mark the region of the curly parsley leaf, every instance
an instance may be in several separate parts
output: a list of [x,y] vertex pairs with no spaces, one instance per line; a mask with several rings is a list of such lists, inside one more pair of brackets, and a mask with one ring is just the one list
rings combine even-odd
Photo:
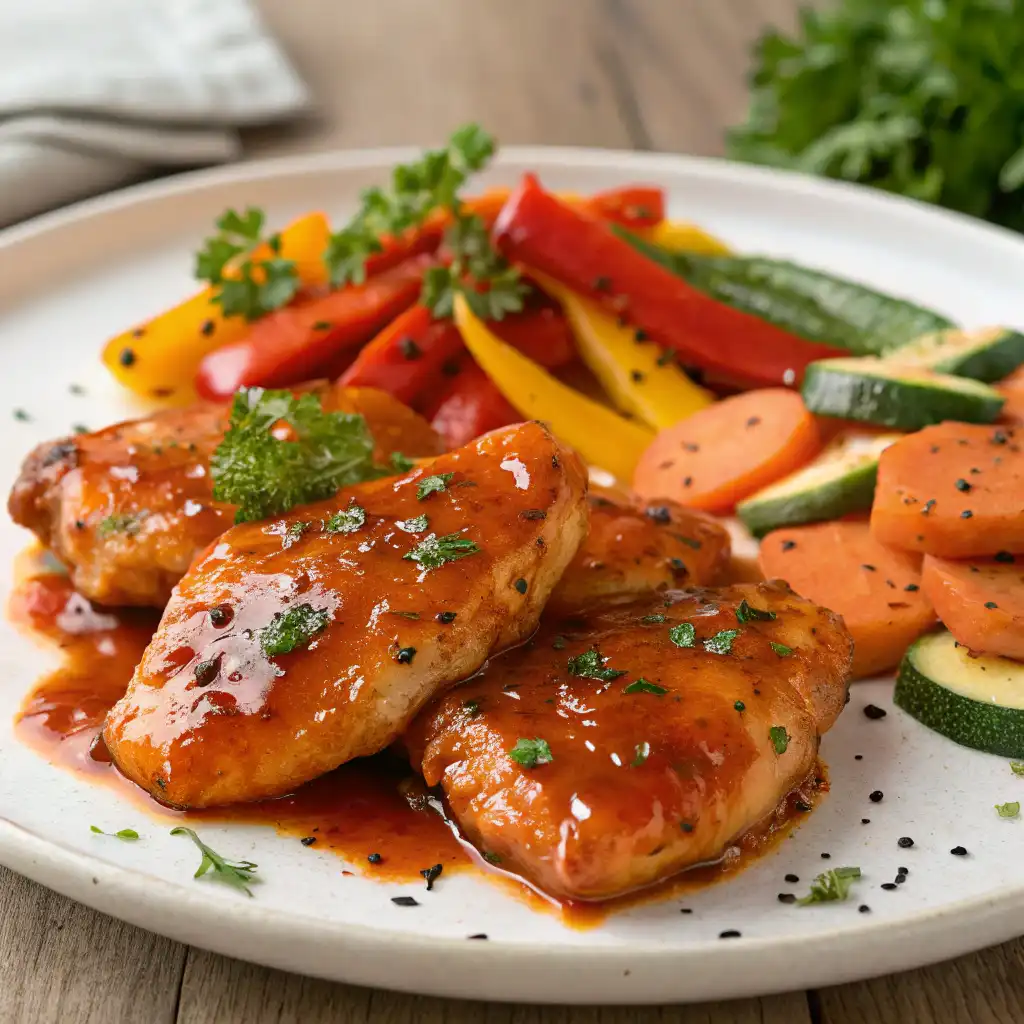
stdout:
[[416,562],[425,570],[437,569],[447,563],[471,556],[482,550],[475,542],[456,533],[438,537],[434,533],[422,540],[409,552],[404,555],[404,559]]
[[134,536],[138,534],[145,512],[136,514],[113,514],[106,517],[99,523],[96,529],[97,538],[106,538],[122,532],[128,536]]
[[531,739],[519,738],[514,746],[509,752],[509,756],[515,761],[524,767],[531,768],[549,763],[554,759],[547,742],[541,738]]
[[853,882],[861,877],[862,873],[860,867],[839,867],[825,872],[817,876],[811,884],[809,894],[797,901],[797,905],[804,906],[816,903],[840,901],[846,900],[849,896]]
[[1012,773],[1017,776],[1024,776],[1024,762],[1016,761],[1009,762]]
[[753,607],[744,598],[737,607],[735,612],[737,621],[742,625],[750,621],[772,621],[776,619],[776,613],[769,610],[763,610]]
[[275,613],[269,624],[258,631],[258,639],[264,654],[268,657],[289,653],[297,648],[307,646],[315,636],[324,630],[331,620],[331,613],[326,609],[315,609],[308,602],[290,607],[287,611]]
[[248,886],[250,882],[259,881],[255,877],[257,864],[247,861],[231,861],[221,856],[200,840],[196,832],[190,828],[179,826],[169,831],[172,836],[184,835],[191,839],[201,852],[202,860],[193,877],[199,879],[212,870],[211,878],[241,890],[251,897],[252,893]]
[[672,643],[681,648],[691,648],[695,646],[695,628],[690,622],[685,622],[672,627],[669,631],[669,637]]
[[443,492],[447,490],[447,486],[453,477],[454,473],[445,473],[428,476],[419,481],[417,487],[417,499],[422,501],[431,494]]
[[645,763],[648,759],[650,754],[650,745],[648,741],[643,741],[635,746],[635,755],[630,767],[638,767]]
[[89,830],[93,833],[116,838],[126,841],[135,841],[140,839],[140,835],[136,830],[128,828],[122,829],[114,833],[110,833],[106,832],[95,825],[91,825]]
[[995,806],[997,813],[1000,818],[1016,818],[1020,816],[1020,801],[1014,801],[1001,804]]
[[740,634],[740,630],[721,630],[713,636],[704,640],[703,645],[706,652],[719,655],[727,655],[731,653],[733,642]]
[[404,532],[415,534],[423,532],[429,527],[429,520],[427,514],[422,514],[406,520],[402,520],[396,521],[395,525]]
[[770,641],[770,646],[774,653],[779,657],[787,657],[793,654],[793,649],[787,645],[774,641]]
[[353,499],[347,508],[339,511],[330,516],[323,526],[326,533],[350,533],[357,532],[366,522],[366,510],[358,505]]
[[398,473],[402,473],[407,472],[415,466],[415,462],[401,452],[396,451],[391,453],[390,460],[391,467]]
[[595,648],[568,659],[567,666],[568,672],[572,675],[583,678],[590,678],[606,682],[612,681],[626,674],[625,670],[619,671],[603,667],[606,661]]
[[652,683],[641,677],[624,687],[623,694],[648,693],[661,696],[669,692],[668,689],[657,684]]
[[[263,519],[286,512],[296,506],[331,497],[342,486],[376,478],[382,473],[373,463],[373,440],[361,415],[322,411],[318,397],[310,392],[295,398],[290,392],[255,388],[242,389],[234,396],[228,431],[210,460],[215,500],[238,505],[235,522]],[[290,428],[288,439],[275,435],[274,428],[281,423]]]
[[790,739],[788,732],[784,726],[771,726],[769,730],[769,738],[777,755],[782,755],[787,751]]

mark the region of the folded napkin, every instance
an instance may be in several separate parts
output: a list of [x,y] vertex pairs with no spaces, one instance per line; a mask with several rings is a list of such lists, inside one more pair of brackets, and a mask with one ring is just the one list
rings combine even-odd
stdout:
[[172,169],[228,161],[240,155],[237,127],[288,118],[308,108],[309,97],[304,85],[245,0],[0,0],[0,226],[74,199],[110,189],[158,169]]

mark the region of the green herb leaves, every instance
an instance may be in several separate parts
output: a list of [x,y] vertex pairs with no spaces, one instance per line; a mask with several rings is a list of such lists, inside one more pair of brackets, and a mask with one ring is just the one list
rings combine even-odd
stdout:
[[358,505],[353,499],[347,508],[331,515],[324,524],[324,530],[328,533],[342,533],[346,534],[356,532],[366,524],[366,510]]
[[773,641],[770,641],[770,646],[774,653],[780,658],[792,655],[793,649],[784,644]]
[[693,648],[695,645],[695,628],[690,622],[685,622],[672,627],[669,631],[669,637],[672,643],[678,647],[685,648]]
[[668,689],[659,685],[652,683],[641,677],[626,686],[623,691],[624,694],[648,693],[661,696],[669,692]]
[[134,536],[138,534],[142,520],[145,516],[145,512],[137,514],[113,514],[106,517],[99,523],[96,529],[96,535],[100,538],[106,538],[118,534],[124,534],[128,536]]
[[253,895],[248,886],[252,881],[259,881],[255,878],[256,864],[248,861],[231,861],[221,856],[201,841],[196,832],[189,828],[179,826],[169,831],[172,836],[184,835],[191,839],[201,852],[202,860],[194,875],[198,880],[212,870],[211,878],[243,891],[249,896]]
[[776,619],[776,613],[772,611],[759,609],[752,607],[744,598],[737,607],[735,612],[737,621],[742,625],[750,621],[772,621]]
[[804,906],[816,903],[842,901],[848,898],[853,882],[861,877],[862,873],[860,867],[839,867],[825,872],[817,876],[811,884],[809,894],[796,902],[799,906]]
[[418,482],[417,489],[417,499],[422,501],[432,494],[446,491],[448,484],[454,476],[453,472],[443,474],[437,474],[425,477]]
[[568,659],[567,666],[569,674],[583,678],[590,678],[605,682],[610,682],[626,674],[626,672],[609,669],[604,667],[606,659],[602,657],[596,649],[593,649]]
[[510,757],[525,768],[531,768],[549,763],[554,760],[548,744],[545,740],[539,738],[535,739],[529,739],[519,738],[514,746],[509,752]]
[[439,537],[434,534],[429,535],[421,541],[409,552],[404,555],[404,559],[416,562],[425,570],[437,569],[445,564],[479,553],[481,549],[475,542],[455,533]]
[[[292,507],[328,498],[342,486],[376,478],[382,473],[373,463],[373,440],[361,415],[322,411],[318,397],[310,392],[297,397],[288,392],[254,387],[238,391],[233,400],[228,431],[210,460],[215,500],[238,505],[235,522],[263,519],[289,511]],[[276,435],[278,425],[286,425],[288,440]]]
[[390,460],[391,466],[396,473],[404,473],[410,471],[415,465],[415,461],[400,452],[396,451],[391,453]]
[[635,745],[635,755],[630,767],[638,767],[645,763],[648,759],[650,754],[650,746],[649,742],[645,741]]
[[640,621],[645,624],[658,624],[666,622],[666,616],[662,614],[650,614],[642,617]]
[[782,755],[787,751],[790,740],[789,734],[784,726],[772,726],[769,730],[769,738],[777,755]]
[[428,528],[429,520],[427,514],[423,514],[404,520],[395,521],[395,525],[404,532],[415,534],[423,532]]
[[1016,761],[1011,761],[1009,764],[1010,768],[1014,775],[1019,776],[1024,776],[1024,762]]
[[[265,220],[263,211],[249,207],[243,214],[229,208],[216,222],[217,233],[206,239],[196,258],[195,275],[197,279],[209,282],[213,287],[212,301],[221,305],[225,317],[240,316],[251,321],[288,303],[298,291],[299,283],[295,262],[279,257],[280,236],[262,237]],[[250,254],[260,243],[265,243],[272,255],[255,261]],[[225,275],[230,264],[231,274]]]
[[999,817],[1008,819],[1020,817],[1020,801],[1014,801],[996,805],[995,808]]
[[90,825],[90,830],[92,833],[117,838],[124,841],[135,841],[140,839],[140,835],[136,830],[128,828],[122,829],[114,833],[108,833],[94,825]]
[[703,641],[704,650],[708,653],[719,655],[729,655],[732,651],[733,642],[740,634],[740,630],[731,629],[729,630],[721,630],[713,636],[708,638]]
[[316,609],[306,602],[289,608],[283,612],[276,613],[268,625],[259,630],[258,639],[264,654],[269,657],[290,653],[297,648],[307,646],[317,634],[323,631],[331,620],[331,613],[325,609]]

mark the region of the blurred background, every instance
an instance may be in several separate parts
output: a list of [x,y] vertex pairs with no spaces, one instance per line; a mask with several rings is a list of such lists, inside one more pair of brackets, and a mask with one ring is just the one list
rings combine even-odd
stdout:
[[1024,217],[1024,0],[820,0],[801,13],[795,0],[372,0],[38,0],[0,8],[0,224],[125,182],[204,164],[342,147],[438,142],[456,125],[475,119],[506,143],[583,145],[722,155],[865,182],[1021,229]]

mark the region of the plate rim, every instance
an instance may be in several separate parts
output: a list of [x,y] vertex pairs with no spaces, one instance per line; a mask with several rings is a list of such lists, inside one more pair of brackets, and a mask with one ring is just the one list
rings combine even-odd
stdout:
[[[686,981],[686,1002],[723,997],[721,978],[730,977],[730,999],[837,983],[917,967],[1009,939],[1021,933],[1013,918],[1024,908],[1024,883],[907,915],[897,920],[862,921],[805,937],[745,938],[720,945],[711,942],[683,951],[638,942],[632,949],[575,945],[544,948],[494,940],[483,942],[420,936],[413,930],[394,930],[324,920],[196,892],[185,883],[168,881],[77,852],[0,816],[0,864],[96,909],[176,940],[278,968],[371,986],[434,995],[520,1002],[523,972],[530,971],[530,1001],[564,1004],[565,969],[575,971],[574,1004],[678,1002],[679,981],[665,983],[666,967],[684,967],[699,977]],[[962,214],[852,184],[714,158],[582,147],[504,146],[494,164],[569,170],[602,169],[635,179],[665,172],[875,211],[903,221],[911,231],[943,228],[975,243],[1024,259],[1024,238],[1004,228]],[[43,214],[0,231],[0,254],[71,226],[209,189],[317,174],[383,168],[422,152],[422,147],[381,147],[288,156],[193,171],[131,186]],[[301,959],[327,936],[335,947],[356,956],[341,972],[317,970]],[[428,963],[405,977],[392,977],[391,958],[400,947]],[[884,957],[872,948],[872,938],[885,931]],[[938,920],[960,919],[961,928],[938,929]],[[159,913],[160,928],[154,929],[146,911]],[[496,965],[503,976],[500,985],[493,984]],[[447,969],[439,974],[433,967],[439,958]]]

